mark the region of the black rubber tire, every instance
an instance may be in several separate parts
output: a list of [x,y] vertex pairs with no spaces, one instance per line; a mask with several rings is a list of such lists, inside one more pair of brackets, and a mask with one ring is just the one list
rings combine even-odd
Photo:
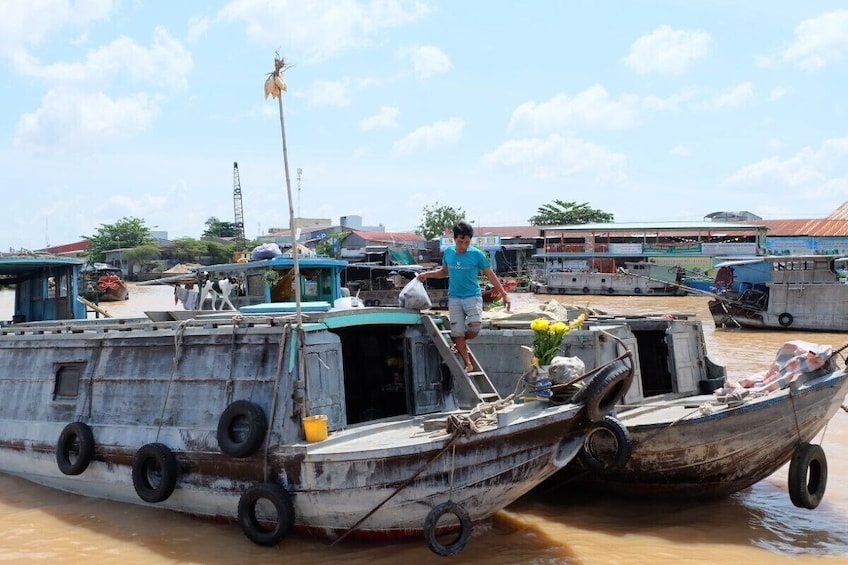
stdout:
[[242,458],[248,457],[257,451],[264,441],[267,431],[267,419],[261,407],[254,403],[246,400],[239,400],[229,404],[219,418],[217,430],[217,439],[220,450],[231,457]]
[[376,298],[372,300],[372,305],[376,307],[380,306],[381,304],[381,300]]
[[778,315],[778,323],[783,327],[788,327],[792,325],[794,318],[791,313],[785,312]]
[[[439,556],[452,556],[464,549],[470,538],[472,527],[470,518],[466,510],[456,502],[448,501],[438,505],[429,512],[425,520],[423,530],[424,536],[429,548]],[[441,543],[437,538],[438,521],[446,514],[453,514],[459,521],[459,530],[455,539],[448,544]]]
[[824,495],[827,482],[827,461],[824,451],[821,446],[816,444],[802,443],[796,448],[791,461],[788,476],[788,489],[792,503],[797,507],[813,509],[819,505]]
[[57,442],[56,455],[57,464],[61,472],[66,475],[78,475],[84,472],[94,457],[95,445],[93,434],[89,426],[82,422],[73,422],[66,425],[62,431]]
[[607,293],[611,295],[614,294],[615,291],[614,290],[612,287],[607,287]]
[[584,396],[585,414],[588,421],[595,423],[599,423],[603,421],[606,415],[610,413],[626,394],[632,382],[633,374],[633,369],[622,360],[618,360],[606,366],[597,373],[588,384]]
[[142,446],[135,454],[132,465],[132,482],[138,496],[146,502],[153,503],[161,502],[170,497],[176,486],[178,474],[178,466],[176,458],[172,451],[162,443],[153,443]]
[[[295,517],[293,504],[291,498],[282,486],[274,483],[256,483],[247,489],[240,499],[238,506],[238,521],[246,537],[258,545],[265,546],[274,546],[287,536],[293,526]],[[269,501],[273,505],[276,516],[262,521],[257,515],[257,504],[263,500]],[[270,528],[265,527],[265,522],[274,526]]]
[[590,290],[588,287],[584,286],[582,289],[582,291],[584,294],[588,294]]
[[637,294],[641,294],[642,292],[642,291],[641,287],[635,287],[634,289],[634,293]]
[[[632,440],[628,429],[615,417],[608,415],[602,421],[597,423],[587,434],[584,439],[583,447],[578,454],[579,461],[590,471],[598,473],[603,473],[617,470],[623,467],[629,460],[632,453]],[[614,441],[614,451],[605,452],[609,444],[602,439],[602,444],[595,444],[598,434],[602,434]],[[612,453],[611,457],[607,456]]]

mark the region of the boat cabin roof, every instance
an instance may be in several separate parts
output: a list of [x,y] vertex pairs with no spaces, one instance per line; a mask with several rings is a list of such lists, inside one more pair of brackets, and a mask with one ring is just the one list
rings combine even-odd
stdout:
[[14,255],[2,254],[0,258],[0,285],[10,285],[34,278],[43,276],[55,267],[75,267],[79,269],[84,264],[83,260],[67,257],[36,255]]

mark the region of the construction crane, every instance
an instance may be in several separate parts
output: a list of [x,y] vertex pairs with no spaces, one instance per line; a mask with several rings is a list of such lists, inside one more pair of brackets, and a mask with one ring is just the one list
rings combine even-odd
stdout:
[[238,166],[237,162],[234,162],[233,183],[234,213],[234,223],[236,230],[236,237],[235,239],[237,252],[244,249],[246,242],[244,223],[242,200],[242,194]]

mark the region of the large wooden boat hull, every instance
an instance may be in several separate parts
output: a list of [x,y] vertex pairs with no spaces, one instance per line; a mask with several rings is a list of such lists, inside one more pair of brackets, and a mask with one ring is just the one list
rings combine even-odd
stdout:
[[713,299],[708,302],[708,308],[713,319],[715,327],[732,329],[736,328],[777,330],[841,332],[848,331],[848,285],[840,285],[833,289],[843,296],[807,302],[799,302],[781,305],[775,308],[753,306],[749,304],[723,299]]
[[[419,322],[420,313],[395,309],[360,309],[311,317],[301,350],[291,318],[267,316],[210,317],[176,322],[112,319],[13,325],[0,329],[0,458],[0,470],[45,485],[83,495],[154,506],[224,520],[240,519],[240,500],[252,485],[268,483],[283,487],[293,509],[295,529],[319,535],[338,535],[355,526],[352,537],[399,537],[420,535],[431,509],[450,500],[464,507],[472,521],[484,520],[566,465],[581,448],[584,429],[580,404],[552,405],[546,401],[503,402],[476,433],[465,427],[447,432],[448,420],[462,422],[469,412],[457,410],[451,393],[442,392],[440,359]],[[370,354],[399,351],[407,361],[411,407],[394,416],[356,422],[349,405],[380,367],[364,364]],[[227,455],[221,443],[222,422],[229,406],[245,400],[267,415],[267,433],[260,447],[246,455]],[[142,501],[136,471],[142,446],[161,445],[176,458],[172,493],[157,502]],[[61,470],[63,430],[79,421],[92,431],[94,448],[87,465],[76,475]],[[329,437],[321,442],[306,442],[299,422],[304,412],[328,415]],[[341,383],[342,367],[352,374]],[[368,342],[369,348],[353,346]]]
[[843,369],[812,380],[803,385],[770,393],[765,396],[748,400],[737,406],[717,403],[712,395],[697,396],[666,403],[662,406],[620,407],[616,417],[628,430],[633,443],[629,461],[619,469],[589,474],[582,479],[608,492],[641,497],[682,498],[700,498],[724,496],[746,488],[769,476],[789,461],[798,445],[813,440],[839,408],[848,390],[848,376]]
[[530,288],[536,294],[585,295],[661,296],[674,296],[687,294],[685,289],[679,285],[649,280],[642,276],[617,273],[589,273],[576,272],[572,273],[555,273],[548,276],[546,283],[534,283]]

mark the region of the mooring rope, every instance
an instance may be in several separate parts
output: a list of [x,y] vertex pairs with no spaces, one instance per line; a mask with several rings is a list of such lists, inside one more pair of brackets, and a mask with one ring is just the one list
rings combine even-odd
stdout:
[[452,414],[448,416],[448,426],[454,425],[453,434],[446,444],[435,454],[417,471],[407,479],[393,492],[347,530],[337,539],[333,541],[331,545],[335,545],[356,529],[378,510],[414,480],[450,448],[451,448],[460,437],[467,434],[470,429],[470,420],[463,418],[459,415]]

